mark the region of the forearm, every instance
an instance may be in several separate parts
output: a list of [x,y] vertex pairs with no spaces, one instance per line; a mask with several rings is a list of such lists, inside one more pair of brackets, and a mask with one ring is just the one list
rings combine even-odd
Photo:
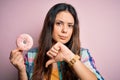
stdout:
[[67,55],[66,60],[70,66],[76,74],[80,80],[97,80],[97,78],[93,72],[91,71],[79,60],[81,58],[79,56],[74,54],[71,52],[70,52],[68,56]]
[[25,71],[20,72],[19,70],[18,74],[19,80],[28,80],[27,74],[26,71]]
[[76,61],[72,67],[75,72],[80,79],[83,80],[97,80],[97,78],[94,73],[91,72],[80,60],[76,60]]

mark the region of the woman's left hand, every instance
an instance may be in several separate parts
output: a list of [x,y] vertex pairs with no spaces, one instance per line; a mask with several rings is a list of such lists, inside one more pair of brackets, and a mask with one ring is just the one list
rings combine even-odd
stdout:
[[56,44],[52,46],[52,47],[47,53],[47,54],[51,59],[46,62],[46,67],[48,67],[48,65],[49,65],[56,62],[60,61],[64,61],[68,62],[73,58],[75,54],[68,48],[63,44],[59,42],[56,43]]

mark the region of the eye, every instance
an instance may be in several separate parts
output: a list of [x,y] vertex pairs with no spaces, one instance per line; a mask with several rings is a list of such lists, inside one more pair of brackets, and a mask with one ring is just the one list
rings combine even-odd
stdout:
[[62,24],[60,22],[56,22],[57,27],[58,26]]
[[63,22],[61,21],[57,21],[54,23],[58,26],[62,26],[63,24]]
[[68,27],[73,28],[75,26],[70,24],[69,23]]

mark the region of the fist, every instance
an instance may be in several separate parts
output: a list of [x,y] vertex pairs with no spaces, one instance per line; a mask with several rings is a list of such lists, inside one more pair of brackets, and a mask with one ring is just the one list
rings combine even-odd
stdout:
[[10,54],[10,58],[9,56],[10,61],[12,64],[13,65],[20,71],[25,71],[25,67],[23,55],[22,56],[22,51],[18,49],[14,49],[16,50],[12,50]]
[[68,62],[74,57],[74,53],[66,46],[63,44],[59,42],[56,43],[56,44],[52,46],[52,47],[47,53],[47,54],[51,59],[46,62],[46,67],[49,67],[47,66],[58,61],[64,61]]

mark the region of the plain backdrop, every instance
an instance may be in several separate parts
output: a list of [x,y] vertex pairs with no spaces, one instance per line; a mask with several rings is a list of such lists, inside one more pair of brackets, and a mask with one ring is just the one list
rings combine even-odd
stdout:
[[10,64],[9,57],[10,51],[16,48],[16,39],[19,35],[23,33],[27,33],[31,35],[33,37],[34,41],[34,47],[38,46],[38,40],[42,27],[45,16],[47,12],[54,4],[62,2],[69,3],[73,5],[77,11],[80,23],[80,35],[81,43],[82,47],[87,48],[88,48],[91,54],[95,60],[97,68],[105,79],[106,80],[120,80],[120,75],[119,77],[120,71],[120,64],[119,60],[120,54],[120,0],[0,0],[0,59],[1,57],[0,64],[0,80],[16,80],[18,79],[17,70]]

